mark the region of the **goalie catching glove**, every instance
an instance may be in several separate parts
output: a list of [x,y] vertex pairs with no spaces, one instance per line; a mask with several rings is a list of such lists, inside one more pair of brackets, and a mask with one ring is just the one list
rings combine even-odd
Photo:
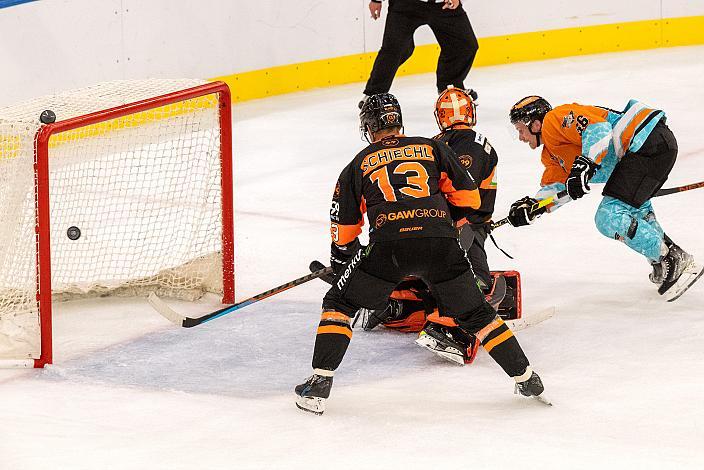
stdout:
[[580,155],[575,159],[568,177],[565,184],[568,195],[574,200],[578,199],[590,192],[589,182],[599,168],[600,166],[587,157]]
[[527,196],[518,200],[512,204],[507,218],[508,218],[510,224],[515,227],[527,225],[531,224],[534,220],[547,211],[547,207],[540,207],[535,210],[531,210],[531,208],[540,203],[537,199]]

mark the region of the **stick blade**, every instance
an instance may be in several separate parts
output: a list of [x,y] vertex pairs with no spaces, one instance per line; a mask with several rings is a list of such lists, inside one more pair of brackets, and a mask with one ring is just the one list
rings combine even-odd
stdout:
[[151,292],[148,297],[148,301],[153,308],[160,314],[168,320],[175,324],[179,326],[185,326],[184,322],[187,318],[173,310],[160,298],[153,292]]
[[554,316],[556,312],[556,307],[552,306],[538,312],[519,319],[506,321],[506,324],[510,327],[512,331],[518,331],[538,324]]

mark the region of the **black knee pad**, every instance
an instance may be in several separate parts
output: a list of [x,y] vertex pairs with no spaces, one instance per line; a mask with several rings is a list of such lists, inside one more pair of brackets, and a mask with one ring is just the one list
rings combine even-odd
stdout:
[[455,321],[466,330],[474,334],[475,334],[497,318],[497,313],[486,301],[483,305],[471,311],[464,313]]
[[458,318],[477,309],[486,303],[485,299],[479,288],[475,277],[470,268],[461,275],[451,280],[436,284],[431,286],[431,291],[437,302],[440,315]]

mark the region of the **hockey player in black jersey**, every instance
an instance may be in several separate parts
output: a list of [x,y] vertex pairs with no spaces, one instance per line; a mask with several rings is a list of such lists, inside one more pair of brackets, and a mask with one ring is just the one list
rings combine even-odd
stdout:
[[[297,407],[321,415],[331,389],[334,373],[342,361],[352,336],[350,319],[359,308],[377,309],[384,307],[396,285],[408,276],[418,277],[428,285],[442,315],[454,318],[461,327],[475,335],[490,355],[516,383],[520,392],[527,396],[540,396],[543,386],[511,331],[484,298],[476,283],[471,267],[457,241],[458,234],[451,216],[451,207],[479,208],[481,203],[477,186],[446,144],[426,138],[404,136],[401,110],[395,96],[385,93],[370,97],[360,111],[360,129],[370,143],[342,172],[335,188],[330,212],[332,241],[330,258],[336,274],[332,286],[323,299],[322,314],[317,332],[312,362],[313,375],[295,388]],[[363,247],[358,240],[365,211],[369,222],[369,246]]]
[[467,170],[478,185],[481,201],[480,208],[457,208],[454,217],[457,221],[457,226],[460,232],[460,240],[471,261],[475,274],[482,284],[484,290],[490,289],[492,283],[484,244],[491,228],[491,223],[496,197],[497,184],[496,179],[497,153],[486,137],[474,130],[476,122],[476,106],[471,92],[455,88],[451,84],[437,99],[435,109],[436,121],[441,132],[434,138],[445,143],[456,153],[461,164]]
[[[433,139],[446,143],[454,151],[459,162],[470,174],[479,187],[481,204],[478,208],[450,207],[460,235],[460,244],[467,254],[481,289],[497,310],[503,299],[494,297],[500,291],[505,294],[505,289],[494,290],[496,282],[507,282],[498,275],[493,276],[489,268],[484,244],[490,230],[496,197],[496,166],[499,160],[496,151],[485,137],[473,129],[477,121],[475,103],[472,92],[450,86],[438,96],[435,106],[435,118],[441,132]],[[472,363],[478,347],[475,337],[459,328],[451,319],[440,317],[436,313],[434,300],[424,283],[418,280],[406,280],[396,289],[385,309],[376,311],[363,310],[359,313],[363,329],[369,330],[381,323],[388,327],[410,332],[420,332],[417,343],[449,361],[462,365]]]

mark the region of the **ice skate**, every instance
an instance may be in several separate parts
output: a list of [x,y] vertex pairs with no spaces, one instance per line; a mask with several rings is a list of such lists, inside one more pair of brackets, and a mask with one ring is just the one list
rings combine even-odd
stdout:
[[663,280],[658,289],[658,293],[664,296],[666,300],[670,302],[677,299],[693,284],[700,278],[703,272],[702,267],[694,261],[694,257],[683,250],[673,242],[669,247],[668,253],[661,262],[663,274]]
[[649,280],[653,283],[659,286],[661,285],[664,279],[664,272],[662,262],[651,262],[652,271],[649,275]]
[[529,366],[523,376],[527,375],[530,371],[530,377],[519,382],[520,377],[516,377],[515,393],[519,393],[524,396],[528,397],[532,397],[547,405],[552,406],[552,403],[546,398],[542,394],[544,390],[544,386],[538,374]]
[[476,339],[457,328],[450,328],[434,323],[430,323],[420,332],[416,342],[420,346],[426,348],[435,354],[446,360],[460,365],[464,365],[472,362],[476,353]]
[[314,374],[303,383],[295,387],[295,392],[297,396],[296,405],[299,409],[319,415],[322,415],[325,410],[326,400],[329,396],[333,381],[333,377],[327,377]]

